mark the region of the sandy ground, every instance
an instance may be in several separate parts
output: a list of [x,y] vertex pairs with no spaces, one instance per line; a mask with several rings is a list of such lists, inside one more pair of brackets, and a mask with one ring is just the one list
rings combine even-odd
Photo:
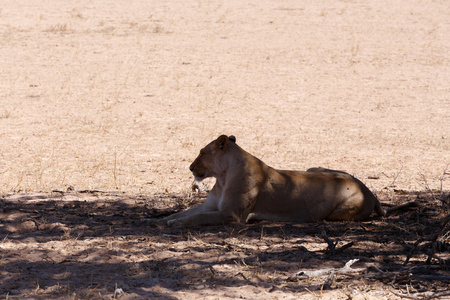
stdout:
[[[213,252],[161,250],[192,241],[187,230],[180,233],[141,226],[138,217],[175,211],[188,206],[192,179],[188,167],[202,146],[222,133],[235,135],[241,146],[274,167],[300,170],[316,166],[345,170],[360,178],[378,195],[385,205],[417,199],[416,193],[426,193],[431,206],[440,210],[423,233],[438,227],[438,219],[445,211],[442,201],[450,189],[450,6],[448,1],[141,1],[22,1],[4,0],[0,7],[0,193],[2,205],[0,278],[12,282],[23,276],[29,287],[3,288],[0,297],[37,297],[33,290],[41,291],[43,298],[62,295],[39,287],[40,275],[31,271],[46,263],[45,269],[57,283],[49,281],[47,289],[60,287],[69,298],[100,297],[95,290],[111,297],[113,283],[125,286],[128,279],[172,266],[171,257],[180,256],[176,268],[188,268],[202,274],[196,266],[207,263],[217,253],[227,257],[228,242],[213,241],[226,239],[231,231],[253,232],[241,243],[258,244],[254,237],[261,227],[198,229],[193,236],[211,247]],[[127,241],[135,230],[137,235],[131,260],[151,264],[133,273],[116,264],[124,277],[67,286],[78,274],[87,275],[85,268],[106,266],[105,256],[118,256],[107,232],[107,226],[124,227],[124,234],[113,236]],[[194,290],[189,287],[189,276],[160,275],[180,280],[177,287],[157,283],[135,295],[150,298],[155,293],[176,298],[214,296],[214,288],[198,279]],[[258,298],[272,288],[265,285],[252,285],[246,290],[241,271],[220,269],[246,265],[238,260],[209,272],[217,278],[241,273],[237,284],[224,279],[219,285],[222,294],[233,298],[237,286],[244,298]],[[296,237],[314,245],[313,236],[321,231],[308,232],[303,225],[288,225],[285,261],[296,260],[297,266],[275,272],[290,272],[302,265],[290,250],[297,249]],[[91,222],[89,213],[83,215],[84,203],[90,203],[101,214],[101,207],[117,208],[108,219]],[[271,290],[273,298],[297,296],[292,290],[304,292],[308,285]],[[336,264],[326,258],[320,267],[336,267],[352,257],[347,254]],[[369,265],[377,260],[358,251],[358,257]],[[88,248],[96,245],[103,249],[95,259]],[[98,226],[99,233],[82,234],[75,240],[72,232],[95,231]],[[281,241],[274,238],[266,241],[267,247],[276,247]],[[311,269],[316,263],[310,256],[301,257]],[[375,279],[373,287],[380,283],[387,298],[386,283]],[[63,218],[68,211],[79,217],[69,221]],[[262,265],[264,275],[274,270]],[[386,246],[373,237],[374,246]],[[346,297],[343,286],[334,289]],[[86,190],[99,190],[103,193],[81,193]],[[196,256],[192,268],[188,256]],[[273,282],[274,274],[261,282]],[[38,226],[36,222],[60,225]],[[275,286],[293,284],[275,281]],[[122,216],[128,209],[134,214]],[[119,256],[128,256],[125,248]],[[81,238],[85,243],[77,248]]]
[[93,2],[53,1],[4,1],[0,11],[1,40],[0,139],[0,187],[2,191],[48,191],[70,187],[112,189],[148,193],[165,191],[184,192],[189,189],[191,177],[187,167],[202,146],[222,133],[235,135],[242,147],[275,167],[302,169],[317,165],[346,170],[362,178],[376,175],[381,179],[370,183],[376,190],[390,185],[397,174],[396,185],[403,189],[423,190],[425,177],[432,188],[438,188],[443,171],[450,161],[450,8],[447,2],[388,1],[354,2],[324,1],[315,5],[293,1],[259,1],[243,3],[239,1],[166,1],[162,2],[136,1]]

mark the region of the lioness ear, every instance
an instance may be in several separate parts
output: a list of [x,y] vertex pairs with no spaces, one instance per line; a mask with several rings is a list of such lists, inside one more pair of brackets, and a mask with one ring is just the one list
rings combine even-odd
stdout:
[[220,150],[225,151],[228,145],[229,139],[229,137],[225,135],[220,135],[215,142],[215,146],[220,149]]
[[232,135],[230,137],[229,135],[229,140],[235,143],[236,143],[236,137]]

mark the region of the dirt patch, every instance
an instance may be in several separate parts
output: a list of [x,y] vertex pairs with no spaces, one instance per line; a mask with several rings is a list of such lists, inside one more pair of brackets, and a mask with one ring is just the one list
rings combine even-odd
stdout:
[[[375,218],[366,222],[325,222],[302,224],[265,222],[247,225],[207,226],[199,228],[166,228],[147,225],[143,219],[150,217],[161,217],[203,201],[206,195],[184,195],[136,196],[95,192],[83,193],[70,192],[32,195],[9,195],[1,199],[0,252],[1,260],[0,297],[11,299],[132,299],[140,298],[191,299],[241,298],[246,299],[262,298],[267,299],[307,297],[329,299],[397,299],[399,294],[427,295],[447,291],[450,283],[450,243],[447,226],[434,244],[434,254],[430,253],[431,245],[427,244],[439,229],[449,197],[435,193],[396,192],[395,203],[415,201],[415,205],[395,212],[385,219]],[[340,269],[352,259],[359,259],[350,268],[364,270],[353,274],[330,273],[314,276],[309,272],[332,268]]]

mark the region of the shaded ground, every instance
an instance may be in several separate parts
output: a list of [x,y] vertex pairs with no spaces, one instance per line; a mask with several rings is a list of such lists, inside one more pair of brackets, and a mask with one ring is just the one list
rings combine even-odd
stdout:
[[[393,212],[385,219],[374,218],[366,222],[324,222],[313,224],[269,223],[265,222],[248,225],[210,226],[198,228],[165,228],[146,225],[141,218],[162,216],[179,210],[203,200],[205,195],[190,195],[132,196],[121,193],[107,193],[88,191],[74,191],[66,193],[6,195],[1,199],[0,250],[0,298],[5,299],[109,299],[163,298],[170,299],[262,298],[266,299],[297,298],[302,295],[308,298],[359,299],[394,299],[400,297],[395,294],[428,295],[449,290],[450,274],[448,267],[450,258],[449,225],[445,227],[435,244],[435,253],[427,264],[431,248],[425,245],[439,229],[440,221],[448,212],[449,194],[395,191],[394,199],[395,204],[415,201],[417,205]],[[296,272],[342,267],[351,259],[359,259],[351,268],[367,268],[365,272],[352,275],[336,274],[334,280],[328,279],[329,286],[323,286],[330,274],[312,277]],[[325,238],[337,243],[333,254]],[[391,193],[386,193],[380,197],[390,203]],[[411,251],[418,240],[415,251]]]

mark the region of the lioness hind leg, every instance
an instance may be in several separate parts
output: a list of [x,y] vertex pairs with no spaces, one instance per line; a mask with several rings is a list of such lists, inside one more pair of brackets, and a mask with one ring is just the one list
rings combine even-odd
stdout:
[[351,220],[359,220],[367,218],[368,216],[364,208],[362,209],[365,211],[361,211],[361,203],[365,200],[361,197],[357,199],[353,198],[346,201],[349,203],[345,203],[335,209],[326,219],[334,221]]
[[[366,191],[362,190],[360,195],[355,195],[347,200],[344,204],[337,208],[327,219],[332,220],[349,220],[360,221],[367,220],[371,215],[374,210],[378,215],[382,216],[386,215],[380,204],[377,198],[368,190]],[[367,191],[370,193],[371,194],[366,194]]]
[[364,220],[368,218],[371,214],[374,209],[379,216],[386,217],[386,211],[382,208],[381,204],[378,199],[367,187],[367,186],[358,179],[346,172],[337,170],[328,169],[320,167],[315,168],[311,168],[306,171],[309,172],[318,172],[339,173],[349,175],[353,180],[357,182],[361,190],[364,195],[364,202],[362,207],[362,211],[356,214],[353,218],[355,220]]

